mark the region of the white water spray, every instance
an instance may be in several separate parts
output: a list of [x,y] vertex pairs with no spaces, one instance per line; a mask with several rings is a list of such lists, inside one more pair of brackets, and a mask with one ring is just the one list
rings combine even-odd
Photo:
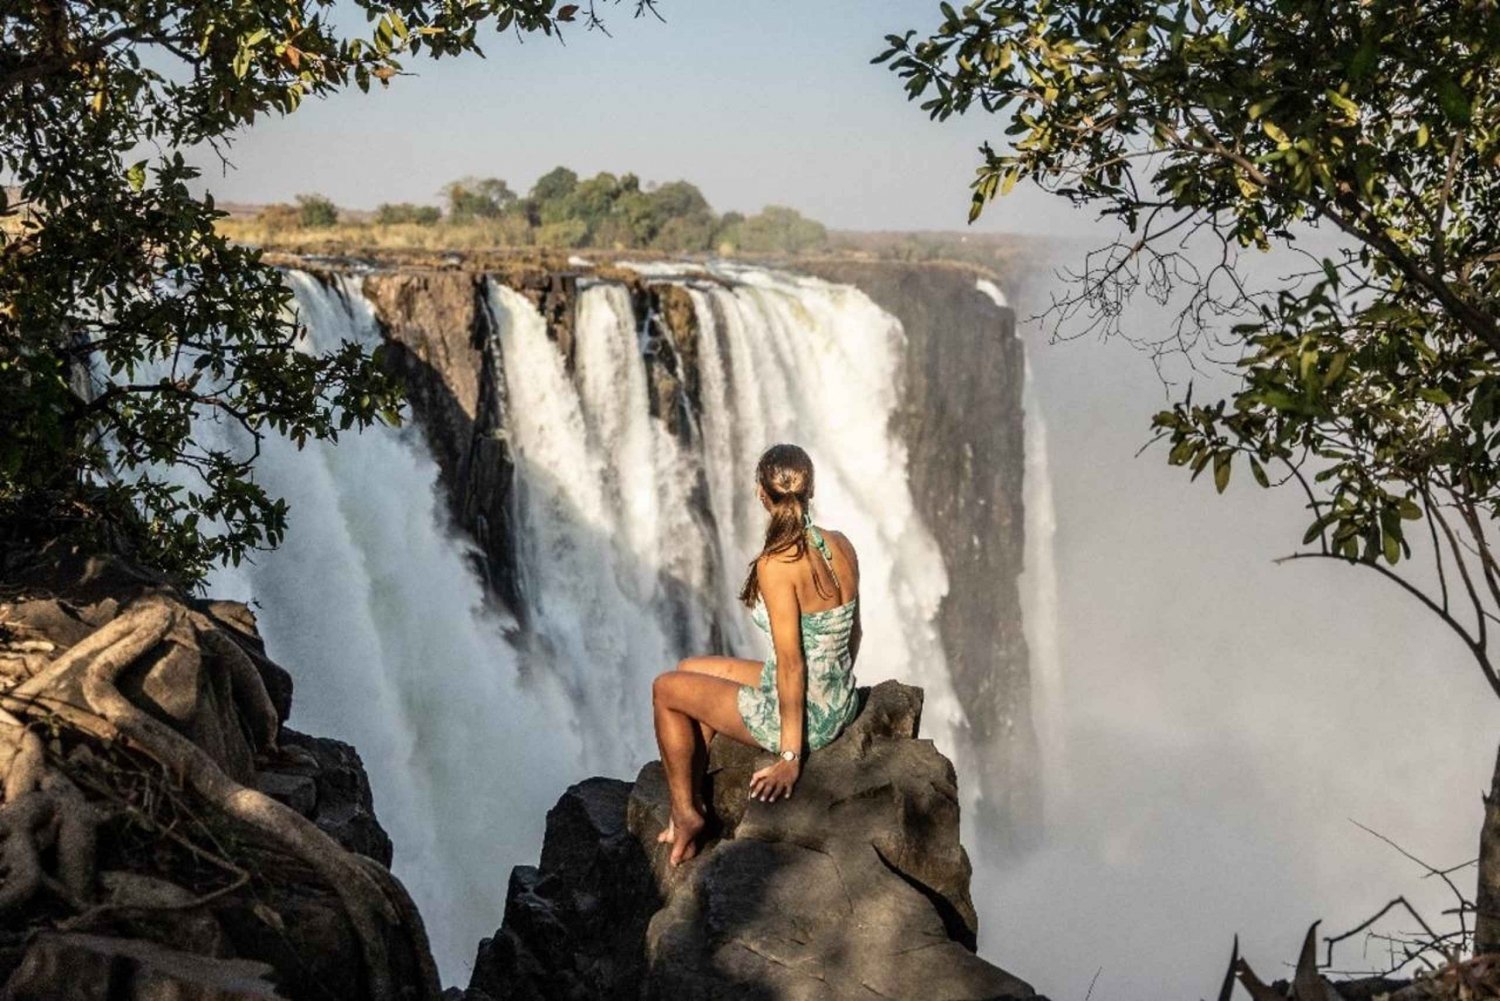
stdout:
[[1047,438],[1047,427],[1028,358],[1025,363],[1023,397],[1025,446],[1023,497],[1025,513],[1025,546],[1024,569],[1020,582],[1023,626],[1029,653],[1029,675],[1032,687],[1032,718],[1036,728],[1044,778],[1041,784],[1044,804],[1052,796],[1066,796],[1068,773],[1061,723],[1066,695],[1059,644],[1058,585],[1055,546],[1057,524]]
[[[424,917],[441,970],[451,980],[472,959],[478,937],[498,927],[509,866],[535,856],[547,805],[574,775],[563,763],[575,757],[564,729],[555,724],[567,708],[543,677],[524,689],[517,682],[518,660],[482,607],[482,595],[461,547],[443,527],[436,468],[414,426],[346,434],[336,447],[314,442],[301,452],[284,440],[269,438],[257,473],[271,493],[287,498],[294,513],[285,544],[258,562],[224,572],[210,582],[213,594],[256,600],[269,654],[295,671],[293,726],[355,743],[368,770],[379,817],[395,843],[394,871],[410,890]],[[306,274],[289,275],[315,351],[328,351],[345,339],[371,344],[379,337],[372,311],[349,278],[328,289]]]

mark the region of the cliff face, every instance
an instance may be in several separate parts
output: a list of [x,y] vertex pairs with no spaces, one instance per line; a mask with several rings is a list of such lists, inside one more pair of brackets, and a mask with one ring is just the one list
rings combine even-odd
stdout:
[[709,825],[700,855],[673,869],[667,863],[670,846],[656,842],[670,814],[661,764],[646,764],[633,784],[592,778],[569,789],[549,814],[540,867],[517,867],[511,878],[503,926],[480,946],[466,1001],[620,998],[777,999],[946,1001],[1033,997],[1031,987],[975,955],[976,919],[969,893],[970,861],[959,840],[956,778],[951,764],[918,734],[922,690],[887,682],[862,692],[861,714],[836,741],[810,756],[792,797],[773,804],[747,800],[749,775],[770,756],[719,737],[709,749]]
[[1039,816],[1037,744],[1030,708],[1030,681],[1018,582],[1024,563],[1023,471],[1025,467],[1023,343],[1015,332],[1015,315],[976,289],[976,271],[957,265],[850,261],[808,263],[804,270],[828,280],[857,287],[902,322],[907,340],[897,432],[909,451],[911,486],[918,509],[937,540],[948,571],[949,587],[939,613],[939,628],[953,683],[978,744],[992,750],[1001,766],[975,775],[983,790],[984,827],[1023,841],[1031,837],[1029,819]]
[[369,784],[354,748],[285,728],[292,697],[291,675],[265,657],[250,609],[239,603],[197,600],[120,561],[69,556],[7,566],[0,592],[0,933],[0,997],[113,1001],[167,997],[316,999],[340,998],[434,998],[438,987],[420,917],[390,872],[391,843],[374,817]]
[[405,270],[376,273],[365,278],[363,292],[379,313],[388,335],[390,364],[405,380],[413,410],[442,472],[451,518],[473,538],[483,555],[479,568],[491,591],[510,609],[520,605],[512,556],[510,507],[513,461],[504,438],[505,403],[491,345],[494,333],[481,273],[457,270]]

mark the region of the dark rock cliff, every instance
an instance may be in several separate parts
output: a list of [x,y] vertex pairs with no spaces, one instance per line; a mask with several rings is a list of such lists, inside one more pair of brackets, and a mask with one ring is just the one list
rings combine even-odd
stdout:
[[773,804],[747,799],[749,776],[771,756],[718,737],[709,751],[710,821],[700,855],[674,869],[667,864],[669,846],[656,841],[668,818],[667,788],[659,762],[648,763],[633,784],[595,777],[570,788],[550,813],[539,867],[518,866],[511,878],[503,926],[480,946],[466,1001],[581,1001],[598,998],[786,999],[948,1001],[1034,997],[1031,987],[975,955],[977,920],[969,893],[970,861],[959,840],[959,810],[954,768],[927,740],[918,739],[922,690],[887,681],[862,693],[861,714],[836,741],[810,756],[792,797]]
[[1014,311],[1000,307],[975,287],[983,272],[961,265],[866,261],[812,261],[802,267],[810,274],[858,288],[903,323],[906,351],[897,432],[908,448],[912,495],[944,557],[950,584],[939,613],[939,628],[954,686],[977,744],[997,757],[1000,767],[979,771],[984,829],[1004,834],[1015,845],[1034,839],[1039,807],[1037,744],[1030,706],[1031,688],[1018,581],[1024,562],[1024,344],[1016,334]]
[[119,560],[67,556],[10,562],[0,585],[0,960],[0,997],[124,1001],[167,998],[434,999],[439,988],[420,917],[390,872],[391,842],[374,817],[370,788],[358,756],[351,746],[285,728],[292,697],[291,675],[265,657],[250,610],[243,604],[198,600]]

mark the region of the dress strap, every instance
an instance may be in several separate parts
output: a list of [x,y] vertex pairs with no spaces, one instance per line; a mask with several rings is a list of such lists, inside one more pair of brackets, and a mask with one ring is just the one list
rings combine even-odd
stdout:
[[815,545],[824,560],[833,579],[836,588],[841,589],[836,572],[833,566],[831,551],[821,532],[809,521],[807,525],[807,530]]

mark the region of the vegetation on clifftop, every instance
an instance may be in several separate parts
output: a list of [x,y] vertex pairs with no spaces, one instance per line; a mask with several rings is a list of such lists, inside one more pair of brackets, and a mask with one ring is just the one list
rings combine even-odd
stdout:
[[561,165],[540,177],[523,197],[501,179],[468,177],[451,182],[441,190],[445,206],[384,202],[372,213],[336,211],[329,200],[317,194],[300,195],[297,205],[278,204],[265,207],[248,219],[224,219],[219,227],[225,235],[244,243],[293,249],[329,246],[464,250],[512,247],[563,249],[653,250],[667,253],[796,254],[825,248],[830,240],[824,226],[790,208],[772,205],[749,217],[737,212],[717,214],[697,187],[683,179],[660,184],[643,183],[635,174],[600,173],[585,179]]

